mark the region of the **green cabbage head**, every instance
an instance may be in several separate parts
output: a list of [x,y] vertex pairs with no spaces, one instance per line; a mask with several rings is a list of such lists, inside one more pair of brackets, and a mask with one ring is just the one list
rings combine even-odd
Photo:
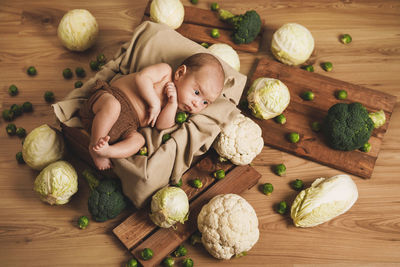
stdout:
[[61,205],[67,203],[72,195],[76,193],[78,189],[78,177],[76,171],[72,165],[65,161],[58,161],[49,165],[41,171],[35,180],[34,185],[34,189],[39,195],[42,201],[46,202],[52,205]]
[[290,101],[290,95],[289,90],[285,84],[279,80],[271,78],[262,77],[255,80],[249,90],[247,94],[248,106],[254,116],[261,119],[269,119],[275,117],[279,115],[285,110],[288,105]]
[[49,164],[58,160],[62,158],[64,153],[64,142],[63,138],[60,133],[55,130],[51,128],[46,124],[36,128],[29,133],[25,139],[23,145],[22,152],[23,158],[27,165],[36,170],[41,170]]
[[152,0],[150,7],[150,17],[152,21],[159,23],[163,23],[167,25],[173,29],[179,28],[183,22],[184,18],[184,8],[182,3],[178,0]]
[[188,198],[185,192],[181,188],[172,186],[162,188],[153,195],[151,203],[151,212],[150,217],[153,222],[157,225],[164,228],[168,228],[179,222],[183,224],[188,218],[189,212],[189,203]]
[[328,221],[335,217],[344,213],[351,208],[358,198],[358,191],[356,185],[348,175],[343,174],[341,175],[337,175],[327,179],[323,178],[318,178],[312,183],[311,187],[304,190],[299,193],[293,203],[291,209],[291,217],[296,227],[312,227]]

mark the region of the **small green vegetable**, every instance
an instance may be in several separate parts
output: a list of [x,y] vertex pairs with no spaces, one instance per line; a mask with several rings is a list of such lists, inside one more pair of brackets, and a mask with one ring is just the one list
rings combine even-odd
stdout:
[[292,132],[290,133],[289,133],[287,137],[288,137],[288,139],[291,143],[295,143],[299,142],[300,138],[300,135],[296,132]]
[[193,246],[199,243],[202,243],[201,238],[202,236],[200,232],[198,231],[195,232],[195,233],[191,235],[190,240],[191,245],[193,245]]
[[188,116],[187,113],[181,111],[177,113],[175,118],[175,122],[179,124],[181,124],[186,121],[187,121]]
[[336,98],[340,100],[348,99],[347,98],[348,95],[346,90],[338,90],[336,93]]
[[9,95],[11,96],[15,96],[19,93],[18,89],[16,85],[12,84],[12,86],[11,84],[8,90]]
[[23,112],[32,112],[33,110],[33,106],[31,102],[24,102],[22,105]]
[[316,121],[315,121],[311,123],[311,127],[313,131],[318,132],[321,130],[321,123]]
[[352,37],[348,34],[343,34],[342,36],[341,34],[340,41],[344,44],[348,44],[352,42]]
[[198,0],[190,0],[191,3],[195,5],[198,4]]
[[304,65],[306,66],[302,66],[301,68],[309,72],[314,72],[314,67],[311,65]]
[[218,162],[223,163],[228,161],[229,160],[221,156],[218,157]]
[[11,123],[6,126],[6,131],[8,135],[12,136],[16,134],[16,128],[15,124]]
[[333,66],[331,62],[325,62],[321,64],[321,66],[324,70],[328,72],[332,71],[333,67]]
[[126,264],[125,267],[138,267],[138,263],[136,259],[135,258],[131,258]]
[[211,10],[213,11],[217,11],[219,8],[219,4],[214,2],[215,3],[211,3]]
[[33,76],[37,74],[37,71],[35,67],[34,66],[30,66],[27,70],[27,74],[31,76]]
[[85,70],[81,67],[77,67],[75,70],[75,72],[77,76],[78,77],[83,78],[87,75],[86,74]]
[[198,188],[202,188],[203,186],[203,184],[201,180],[197,178],[191,181],[193,182],[191,183],[193,187]]
[[26,162],[24,161],[23,156],[21,150],[20,152],[17,152],[16,155],[16,159],[19,164],[22,164]]
[[180,245],[173,253],[174,256],[177,257],[185,256],[187,253],[187,249],[182,245]]
[[164,143],[170,139],[171,137],[172,136],[168,133],[167,133],[163,135],[162,138],[162,143]]
[[291,185],[294,190],[301,191],[303,189],[304,185],[303,181],[299,179],[295,179],[297,180],[292,181]]
[[165,258],[162,263],[163,265],[163,266],[167,267],[171,267],[174,266],[175,262],[175,260],[170,256],[169,256]]
[[20,127],[19,126],[16,130],[16,135],[21,138],[24,138],[26,135],[26,130],[24,128]]
[[148,248],[144,248],[141,253],[141,256],[143,260],[149,260],[153,257],[154,253],[153,253],[152,249]]
[[219,38],[220,36],[219,30],[214,28],[214,29],[211,30],[211,37],[215,38]]
[[371,149],[371,145],[370,143],[366,143],[359,149],[363,152],[364,152],[368,153]]
[[287,205],[286,201],[282,201],[278,203],[277,206],[277,212],[282,215],[286,213],[287,209]]
[[97,56],[96,58],[98,63],[105,63],[106,62],[106,58],[104,54],[102,53],[98,55]]
[[92,61],[94,60],[90,61],[90,65],[89,63],[91,69],[94,71],[98,71],[99,69],[99,63],[96,61]]
[[313,92],[311,91],[307,91],[303,93],[301,97],[302,97],[303,101],[304,100],[310,101],[313,100],[315,96]]
[[182,179],[181,178],[177,184],[175,184],[175,186],[180,187],[181,187],[183,183]]
[[21,115],[22,115],[23,111],[23,110],[22,106],[15,104],[13,104],[10,108],[10,109],[14,114],[15,117],[17,117]]
[[89,220],[87,216],[82,216],[78,218],[78,227],[81,229],[85,229],[89,224]]
[[225,179],[225,171],[222,169],[218,170],[213,173],[214,178],[218,179],[219,180],[223,179],[224,177]]
[[204,42],[202,42],[201,45],[202,46],[206,48],[208,48],[210,45],[208,43]]
[[62,75],[63,73],[63,77],[66,79],[68,79],[72,78],[73,74],[72,70],[70,68],[66,68],[65,70],[64,68]]
[[282,124],[282,125],[286,123],[286,116],[285,118],[284,114],[281,114],[277,116],[274,118],[274,121],[280,124]]
[[183,267],[193,267],[194,263],[192,259],[191,258],[188,258],[184,259],[182,263]]
[[262,185],[262,190],[265,195],[269,195],[273,192],[274,188],[272,184],[270,183],[266,183]]
[[10,110],[6,109],[4,111],[3,109],[2,116],[5,121],[12,121],[14,118],[14,112]]
[[283,164],[279,164],[274,166],[274,170],[275,174],[280,175],[278,176],[282,176],[286,174],[286,166]]
[[46,91],[44,94],[44,98],[46,102],[50,103],[54,102],[55,99],[54,94],[54,93],[50,91]]
[[74,83],[74,86],[75,88],[79,88],[83,86],[83,82],[81,81],[77,81]]
[[138,152],[139,155],[146,156],[148,155],[148,151],[146,146],[143,146]]

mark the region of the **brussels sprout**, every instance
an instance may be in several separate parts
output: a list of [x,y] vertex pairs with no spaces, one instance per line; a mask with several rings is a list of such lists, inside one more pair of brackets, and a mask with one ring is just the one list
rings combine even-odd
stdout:
[[12,86],[11,84],[8,90],[9,95],[11,96],[15,96],[19,93],[18,89],[16,85],[12,84]]
[[340,100],[348,99],[347,98],[348,95],[346,90],[338,90],[336,93],[336,98]]
[[280,176],[282,176],[286,174],[286,166],[283,164],[277,164],[279,165],[275,165],[274,168],[274,173]]
[[287,211],[287,207],[288,209],[286,201],[282,201],[278,203],[276,209],[277,207],[277,212],[282,215],[286,213]]
[[341,34],[340,41],[344,44],[348,44],[352,42],[352,37],[348,34],[343,34],[342,36]]
[[13,104],[10,108],[10,109],[14,114],[15,117],[22,115],[23,111],[23,110],[22,106],[15,104]]
[[331,62],[325,62],[321,64],[321,66],[324,70],[328,72],[332,71],[333,67],[333,66]]
[[183,112],[179,112],[176,114],[175,121],[176,123],[181,124],[186,121],[187,121],[188,116],[187,113]]
[[168,133],[167,133],[163,135],[162,138],[162,143],[164,143],[170,139],[171,137],[172,136]]
[[87,216],[81,216],[80,218],[79,216],[77,223],[78,223],[78,227],[81,229],[85,229],[89,224],[89,220]]
[[33,110],[33,106],[31,102],[24,102],[22,105],[23,112],[32,112]]
[[182,263],[183,267],[193,267],[194,263],[192,259],[191,258],[188,258],[184,259]]
[[150,260],[153,256],[154,254],[152,249],[148,248],[144,248],[141,252],[141,256],[143,260]]
[[169,256],[165,258],[162,263],[164,265],[162,266],[169,267],[173,267],[175,263],[175,260],[170,256]]
[[138,263],[136,259],[134,258],[132,258],[127,262],[125,267],[138,267]]
[[222,169],[218,170],[213,173],[214,178],[218,179],[219,180],[223,179],[224,177],[225,179],[225,171]]
[[288,140],[292,143],[296,143],[299,142],[300,138],[300,135],[296,132],[292,132],[287,135]]
[[23,156],[21,150],[20,152],[17,152],[16,155],[16,159],[19,164],[22,164],[26,162],[24,161]]
[[83,78],[87,75],[86,74],[85,70],[81,67],[77,67],[75,70],[75,72],[77,76],[78,77]]
[[46,91],[44,94],[44,98],[46,102],[50,103],[54,102],[55,99],[54,94],[54,93],[50,91]]
[[198,4],[198,0],[190,0],[191,3],[195,5]]
[[301,68],[309,72],[314,72],[314,67],[311,65],[304,65],[306,66],[302,66]]
[[30,66],[27,70],[27,74],[31,76],[33,76],[37,74],[37,71],[35,67],[34,66]]
[[72,70],[70,68],[66,68],[65,70],[64,68],[62,75],[63,73],[63,77],[66,79],[68,79],[72,78],[73,74]]
[[79,88],[83,86],[83,82],[81,81],[77,81],[74,83],[74,86],[75,88]]
[[313,131],[318,132],[321,130],[321,123],[316,121],[315,121],[311,123],[311,127]]
[[205,48],[208,48],[210,45],[206,42],[202,42],[201,45],[202,46]]
[[98,55],[97,56],[96,58],[98,63],[100,64],[101,63],[105,63],[106,62],[106,58],[104,54],[102,53]]
[[173,186],[180,187],[181,187],[183,183],[182,179],[180,179],[177,184],[176,184]]
[[370,143],[366,143],[359,149],[363,152],[367,152],[366,153],[370,151],[371,149],[371,144]]
[[309,101],[313,100],[315,95],[314,94],[312,91],[307,91],[303,93],[302,96],[301,96],[303,100],[305,100]]
[[89,63],[91,69],[94,71],[100,70],[99,69],[99,63],[96,61],[92,61],[94,60],[90,61],[90,65]]
[[185,256],[187,253],[187,249],[182,245],[180,245],[173,253],[174,256],[177,257]]
[[301,191],[303,189],[304,185],[303,181],[299,179],[295,179],[297,180],[292,181],[291,185],[294,190]]
[[26,135],[26,130],[24,128],[20,127],[19,126],[16,130],[16,135],[21,138],[24,138]]
[[270,183],[266,183],[262,185],[262,191],[265,195],[269,195],[273,192],[274,188],[272,184]]
[[284,124],[286,123],[286,116],[285,118],[284,114],[281,114],[279,115],[274,118],[275,122],[276,122],[283,125]]
[[142,146],[144,147],[140,148],[139,152],[138,150],[138,155],[147,156],[148,155],[148,151],[146,146]]
[[11,136],[12,136],[16,134],[16,128],[15,124],[11,123],[7,125],[6,130],[7,134]]
[[214,2],[215,3],[211,3],[211,10],[213,11],[217,11],[219,8],[219,4]]
[[215,28],[211,30],[211,37],[215,38],[219,38],[220,36],[219,30]]
[[198,231],[195,232],[195,233],[191,235],[190,240],[191,245],[193,245],[193,246],[199,243],[201,244],[202,243],[201,238],[202,236],[200,232]]
[[4,111],[3,109],[2,116],[5,121],[12,121],[14,118],[14,112],[10,110],[6,109]]
[[203,186],[203,184],[201,180],[197,178],[193,180],[192,181],[191,183],[193,187],[198,188],[202,188]]

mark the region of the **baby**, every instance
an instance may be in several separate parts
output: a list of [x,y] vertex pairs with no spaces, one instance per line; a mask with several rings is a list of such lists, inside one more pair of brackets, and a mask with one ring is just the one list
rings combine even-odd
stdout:
[[144,137],[136,130],[140,127],[153,126],[160,130],[172,127],[175,123],[175,117],[177,110],[193,113],[198,113],[212,103],[221,93],[224,82],[224,72],[221,64],[213,55],[205,53],[200,53],[187,57],[174,73],[167,63],[160,63],[144,68],[139,72],[126,75],[109,85],[105,82],[98,80],[90,98],[86,101],[80,112],[81,119],[84,126],[91,134],[89,152],[97,168],[101,170],[111,168],[110,158],[125,158],[136,154],[145,143]]

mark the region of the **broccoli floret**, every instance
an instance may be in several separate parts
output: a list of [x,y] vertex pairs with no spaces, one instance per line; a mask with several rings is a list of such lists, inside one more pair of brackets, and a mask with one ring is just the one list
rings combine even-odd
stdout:
[[361,103],[353,103],[349,104],[345,103],[339,103],[332,106],[328,111],[328,113],[324,120],[322,129],[329,145],[333,148],[338,150],[349,151],[357,149],[367,143],[374,128],[374,123],[368,115],[366,108]]
[[219,18],[224,21],[234,26],[234,31],[232,37],[235,44],[247,44],[252,42],[256,38],[259,33],[261,29],[261,20],[259,15],[256,11],[252,10],[240,15],[235,15],[228,11],[223,9],[219,9]]

